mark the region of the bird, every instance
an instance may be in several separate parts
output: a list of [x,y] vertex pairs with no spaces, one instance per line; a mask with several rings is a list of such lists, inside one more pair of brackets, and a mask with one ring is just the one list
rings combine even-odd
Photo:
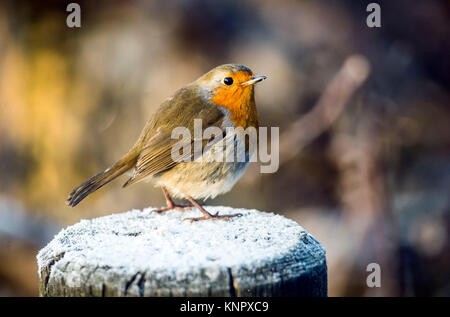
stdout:
[[[123,188],[144,180],[162,188],[168,206],[154,211],[159,213],[173,209],[182,210],[196,208],[202,213],[202,217],[185,218],[190,221],[213,220],[228,220],[241,214],[232,214],[222,215],[209,213],[198,201],[216,197],[229,191],[243,174],[249,164],[249,158],[257,152],[246,147],[244,161],[225,161],[189,160],[194,155],[193,151],[187,153],[188,160],[174,160],[171,154],[173,148],[178,140],[171,137],[174,127],[186,127],[191,133],[194,128],[194,120],[199,118],[205,127],[215,127],[222,131],[225,139],[231,137],[226,135],[228,128],[259,129],[258,116],[255,100],[254,85],[268,77],[256,76],[249,67],[238,64],[224,64],[214,68],[177,91],[163,102],[146,123],[138,139],[128,152],[114,164],[83,182],[70,193],[66,203],[73,208],[90,194],[126,172],[130,178],[124,183]],[[201,158],[211,155],[214,147],[202,139],[201,144],[202,149]],[[176,204],[172,198],[180,198],[188,200],[191,204],[185,205]],[[194,142],[194,136],[188,142]],[[239,145],[233,141],[234,146]]]

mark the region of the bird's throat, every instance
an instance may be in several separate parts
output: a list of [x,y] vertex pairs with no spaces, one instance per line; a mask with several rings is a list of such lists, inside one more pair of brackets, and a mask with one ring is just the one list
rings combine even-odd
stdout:
[[215,93],[211,100],[214,104],[227,108],[231,114],[231,120],[235,125],[237,127],[241,127],[245,129],[249,127],[253,127],[258,128],[258,116],[255,101],[253,87],[237,87],[233,89],[223,89]]

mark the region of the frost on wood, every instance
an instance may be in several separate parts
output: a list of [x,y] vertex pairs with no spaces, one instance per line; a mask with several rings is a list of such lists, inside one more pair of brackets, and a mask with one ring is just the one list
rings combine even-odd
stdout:
[[327,296],[327,278],[325,250],[317,240],[296,223],[282,216],[255,210],[235,209],[229,207],[209,206],[207,210],[221,214],[242,213],[243,217],[237,217],[227,221],[204,221],[196,222],[182,221],[187,217],[201,216],[199,211],[169,211],[162,214],[153,213],[151,208],[82,221],[61,231],[37,256],[39,271],[41,296],[300,296]]

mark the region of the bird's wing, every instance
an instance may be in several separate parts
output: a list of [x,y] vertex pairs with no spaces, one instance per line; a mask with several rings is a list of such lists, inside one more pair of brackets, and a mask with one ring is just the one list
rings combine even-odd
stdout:
[[[172,168],[185,159],[194,157],[194,119],[202,119],[202,129],[212,126],[216,126],[223,131],[223,122],[225,118],[224,114],[216,105],[205,102],[205,100],[191,91],[186,89],[181,89],[170,99],[163,103],[152,120],[145,127],[140,139],[142,143],[141,150],[136,163],[134,173],[124,185],[125,186],[138,182],[147,177],[167,170]],[[177,127],[185,127],[190,131],[191,139],[183,139],[186,144],[190,143],[191,153],[183,153],[183,157],[176,161],[172,160],[172,147],[181,140],[171,138],[172,130]],[[202,140],[202,151],[210,149],[210,140]]]

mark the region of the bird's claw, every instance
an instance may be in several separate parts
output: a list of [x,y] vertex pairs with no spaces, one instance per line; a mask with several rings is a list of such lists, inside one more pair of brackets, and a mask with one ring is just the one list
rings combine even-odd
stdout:
[[218,215],[218,211],[214,214],[209,216],[196,217],[190,218],[185,218],[182,220],[187,220],[191,222],[207,220],[228,220],[234,217],[240,217],[243,215],[239,213],[227,215]]
[[159,214],[161,214],[160,213],[171,210],[178,210],[182,211],[191,209],[194,207],[190,205],[174,205],[172,206],[168,206],[168,207],[155,210],[152,211]]

